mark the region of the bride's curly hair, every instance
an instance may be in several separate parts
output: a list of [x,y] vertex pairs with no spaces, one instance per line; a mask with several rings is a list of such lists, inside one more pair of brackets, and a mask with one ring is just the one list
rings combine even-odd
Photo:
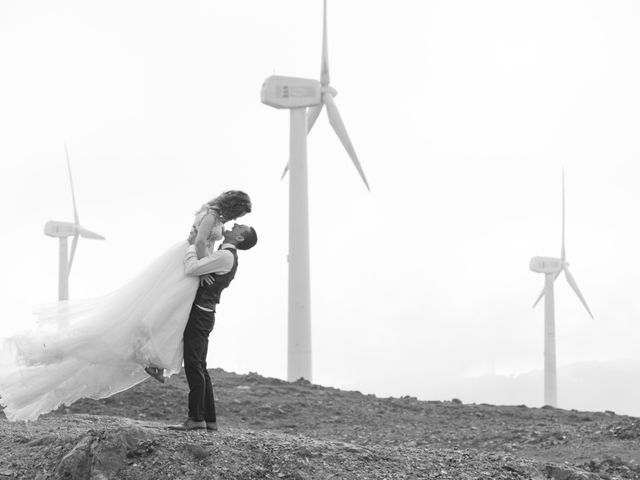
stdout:
[[236,190],[232,190],[224,192],[217,197],[207,202],[209,206],[217,211],[222,221],[227,222],[235,219],[243,215],[252,211],[252,205],[249,195],[242,191]]

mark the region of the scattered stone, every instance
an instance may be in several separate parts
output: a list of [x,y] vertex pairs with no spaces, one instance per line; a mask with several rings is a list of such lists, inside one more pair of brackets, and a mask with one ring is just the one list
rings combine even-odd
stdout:
[[185,449],[192,455],[194,459],[198,461],[207,458],[209,454],[206,449],[205,449],[200,445],[191,443],[185,444]]
[[548,464],[544,466],[543,471],[548,478],[555,480],[599,480],[599,476],[595,474],[584,471],[568,465],[560,465]]
[[30,424],[28,429],[0,418],[0,478],[49,480],[82,478],[154,480],[158,478],[240,480],[257,478],[373,480],[377,479],[530,480],[640,480],[638,432],[638,419],[601,413],[569,411],[563,409],[464,404],[458,398],[447,401],[420,401],[414,397],[384,398],[307,383],[264,378],[255,373],[248,376],[212,370],[221,430],[215,435],[202,432],[170,432],[163,426],[183,419],[187,389],[184,375],[173,376],[165,386],[150,381],[105,400],[81,400],[66,408]]
[[640,420],[636,420],[632,421],[627,421],[619,422],[611,426],[609,430],[609,434],[620,439],[632,440],[640,438]]

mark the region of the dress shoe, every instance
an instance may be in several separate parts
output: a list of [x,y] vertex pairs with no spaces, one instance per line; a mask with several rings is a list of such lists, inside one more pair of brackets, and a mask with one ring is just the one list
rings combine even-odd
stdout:
[[164,370],[160,368],[151,366],[149,366],[144,369],[146,373],[155,379],[162,383],[165,383]]
[[215,422],[206,422],[206,427],[208,431],[216,431],[218,430],[217,423]]
[[175,425],[169,425],[167,428],[171,430],[185,431],[196,430],[202,430],[207,429],[207,424],[204,420],[198,421],[189,418],[181,424]]

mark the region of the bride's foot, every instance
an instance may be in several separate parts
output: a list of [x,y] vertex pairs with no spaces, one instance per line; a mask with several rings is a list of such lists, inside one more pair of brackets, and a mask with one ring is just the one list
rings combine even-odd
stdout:
[[165,383],[165,378],[163,374],[163,369],[157,367],[149,366],[144,369],[146,373],[155,379],[162,383]]

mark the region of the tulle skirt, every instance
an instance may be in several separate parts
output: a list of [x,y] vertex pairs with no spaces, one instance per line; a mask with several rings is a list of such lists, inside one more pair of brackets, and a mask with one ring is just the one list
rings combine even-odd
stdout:
[[129,388],[148,378],[143,367],[150,365],[164,368],[167,375],[177,373],[181,369],[183,354],[183,333],[198,285],[198,277],[187,277],[184,273],[183,259],[187,246],[186,242],[180,242],[169,249],[124,287],[104,296],[82,300],[72,300],[38,307],[35,312],[39,319],[35,329],[4,340],[0,354],[0,401],[9,420],[36,420],[38,416],[62,405],[69,405],[80,398],[104,398]]

